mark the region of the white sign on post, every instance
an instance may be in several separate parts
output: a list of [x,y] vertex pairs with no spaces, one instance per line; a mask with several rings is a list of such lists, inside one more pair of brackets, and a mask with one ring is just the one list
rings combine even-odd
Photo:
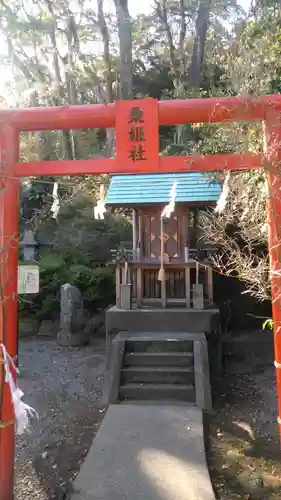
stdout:
[[35,294],[39,293],[39,266],[35,265],[18,265],[18,294]]

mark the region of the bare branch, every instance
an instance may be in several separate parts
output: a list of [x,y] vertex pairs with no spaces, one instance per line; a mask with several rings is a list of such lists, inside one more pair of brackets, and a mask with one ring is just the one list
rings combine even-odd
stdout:
[[220,211],[201,213],[199,223],[202,234],[202,240],[217,247],[219,252],[210,259],[220,273],[237,278],[246,283],[246,293],[262,301],[271,299],[270,270],[267,239],[266,210],[267,199],[266,192],[266,172],[261,172],[249,173],[247,178],[244,174],[233,173],[227,177],[228,190],[224,208]]
[[176,57],[175,53],[176,51],[171,30],[169,26],[168,20],[167,5],[167,0],[163,0],[159,1],[155,1],[156,9],[157,14],[159,19],[162,23],[163,29],[166,35],[169,48],[171,63],[174,74],[176,75],[177,71],[177,66]]

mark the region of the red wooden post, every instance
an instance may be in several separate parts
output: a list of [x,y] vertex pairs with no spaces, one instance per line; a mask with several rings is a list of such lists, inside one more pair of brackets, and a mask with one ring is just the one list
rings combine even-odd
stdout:
[[267,113],[266,122],[268,150],[268,182],[269,186],[268,203],[269,244],[272,290],[272,305],[274,328],[275,368],[276,368],[278,406],[278,419],[280,438],[281,441],[281,246],[281,169],[281,117],[278,111],[271,110]]
[[[19,193],[19,181],[15,176],[15,167],[18,161],[19,153],[19,134],[15,129],[8,125],[0,128],[0,145],[1,149],[0,168],[0,266],[1,283],[0,306],[0,343],[4,344],[9,355],[13,357],[17,356],[18,334],[17,316],[18,312],[17,289],[18,249],[18,225]],[[0,366],[0,420],[5,426],[0,428],[0,500],[12,500],[13,496],[14,441],[14,414],[9,387],[4,382],[4,373],[3,366]]]

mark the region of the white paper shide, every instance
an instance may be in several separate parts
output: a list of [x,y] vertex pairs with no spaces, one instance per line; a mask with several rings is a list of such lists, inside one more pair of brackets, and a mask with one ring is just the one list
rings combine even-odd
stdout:
[[22,401],[24,393],[16,384],[11,371],[11,366],[15,372],[19,374],[19,370],[16,367],[12,358],[8,353],[4,344],[0,344],[0,348],[2,351],[2,357],[4,365],[5,383],[9,384],[14,410],[16,422],[16,432],[20,435],[29,428],[29,421],[32,416],[38,418],[37,412],[31,407]]

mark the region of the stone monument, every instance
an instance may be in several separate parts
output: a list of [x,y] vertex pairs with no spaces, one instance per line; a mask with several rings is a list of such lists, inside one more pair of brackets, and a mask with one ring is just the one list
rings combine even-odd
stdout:
[[61,299],[60,322],[60,330],[57,336],[58,343],[63,346],[79,346],[87,344],[90,339],[89,333],[85,331],[85,320],[83,302],[82,296],[80,290],[76,287],[68,283],[61,286]]

